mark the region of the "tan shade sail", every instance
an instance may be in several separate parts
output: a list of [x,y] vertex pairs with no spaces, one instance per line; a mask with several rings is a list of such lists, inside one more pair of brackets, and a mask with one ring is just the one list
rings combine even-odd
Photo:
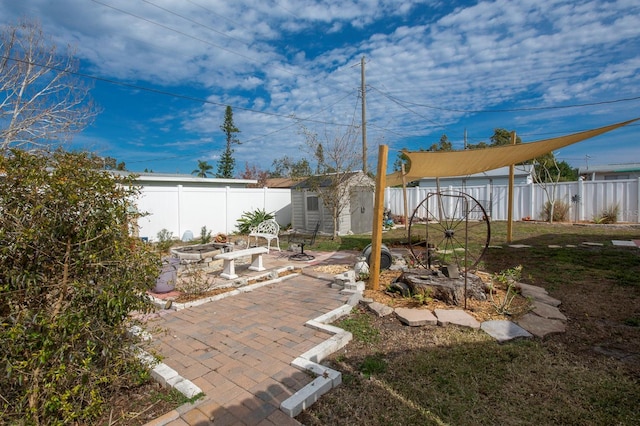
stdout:
[[[527,161],[566,146],[588,139],[631,123],[640,119],[636,118],[631,120],[599,128],[560,137],[527,143],[512,145],[505,145],[478,149],[459,151],[437,151],[433,152],[423,151],[415,152],[403,151],[409,159],[409,167],[405,177],[407,182],[426,177],[436,177],[465,176]],[[402,177],[401,172],[396,172],[386,176],[386,186],[394,186],[402,184]]]

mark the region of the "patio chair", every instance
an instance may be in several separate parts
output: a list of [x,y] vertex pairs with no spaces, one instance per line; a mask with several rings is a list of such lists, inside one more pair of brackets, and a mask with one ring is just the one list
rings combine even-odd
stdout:
[[299,235],[297,231],[289,235],[288,244],[297,244],[301,249],[300,253],[296,253],[289,256],[289,260],[302,261],[309,261],[315,259],[315,256],[309,254],[304,252],[305,245],[312,246],[315,242],[316,237],[320,227],[320,221],[318,221],[311,235]]

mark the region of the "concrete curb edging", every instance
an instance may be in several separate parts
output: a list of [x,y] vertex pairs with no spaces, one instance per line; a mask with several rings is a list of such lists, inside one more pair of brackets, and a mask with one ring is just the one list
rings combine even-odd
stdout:
[[138,359],[145,364],[152,368],[150,374],[152,378],[164,387],[172,387],[179,391],[187,398],[192,398],[197,395],[203,393],[201,389],[192,382],[178,374],[178,372],[170,367],[166,364],[158,361],[155,357],[143,350],[139,349],[137,355]]
[[[204,395],[201,389],[191,381],[183,377],[176,371],[164,363],[158,361],[155,357],[143,350],[137,349],[137,356],[142,362],[152,368],[150,373],[151,377],[163,387],[167,387],[174,388],[180,392],[187,398],[191,399],[200,394]],[[172,410],[149,422],[145,423],[145,426],[163,426],[179,418],[185,412],[199,405],[204,399],[200,398],[196,401],[192,402],[188,402]]]
[[303,410],[309,407],[328,391],[341,384],[341,376],[340,372],[319,364],[327,356],[347,345],[352,339],[352,333],[328,324],[339,318],[350,313],[352,309],[352,305],[346,304],[305,323],[305,325],[316,330],[325,332],[333,336],[293,360],[291,365],[299,370],[309,372],[317,376],[312,382],[308,384],[281,403],[280,410],[291,417],[295,417]]

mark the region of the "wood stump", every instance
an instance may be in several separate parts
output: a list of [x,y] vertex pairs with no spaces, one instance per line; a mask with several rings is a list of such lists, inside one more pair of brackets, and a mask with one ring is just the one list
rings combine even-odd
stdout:
[[[396,280],[396,282],[392,284],[391,289],[399,292],[406,296],[410,296],[420,295],[438,300],[451,305],[459,305],[464,304],[465,296],[465,291],[464,276],[456,278],[450,278],[438,271],[416,269],[404,271]],[[472,274],[467,274],[467,297],[482,300],[486,300],[486,295],[484,290],[484,286],[479,278]]]

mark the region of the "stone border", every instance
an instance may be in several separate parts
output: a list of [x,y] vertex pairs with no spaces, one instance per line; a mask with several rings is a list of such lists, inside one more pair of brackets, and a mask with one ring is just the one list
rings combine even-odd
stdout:
[[[168,387],[176,389],[180,392],[187,398],[193,398],[198,395],[203,395],[197,401],[185,403],[178,407],[145,424],[145,426],[163,426],[177,419],[183,414],[199,405],[205,401],[204,394],[200,388],[192,382],[180,375],[173,369],[166,364],[161,362],[154,356],[143,350],[138,348],[136,355],[141,362],[152,368],[150,373],[152,378],[156,381],[163,387]],[[150,340],[152,335],[136,326],[130,332],[139,336],[144,340]]]
[[304,353],[292,361],[291,365],[300,370],[309,372],[317,376],[314,380],[295,393],[280,404],[280,410],[293,418],[317,401],[322,395],[342,383],[341,372],[319,364],[326,357],[345,346],[352,340],[352,333],[329,324],[350,313],[354,305],[350,304],[345,304],[327,313],[305,323],[305,325],[316,330],[332,334],[330,338]]

